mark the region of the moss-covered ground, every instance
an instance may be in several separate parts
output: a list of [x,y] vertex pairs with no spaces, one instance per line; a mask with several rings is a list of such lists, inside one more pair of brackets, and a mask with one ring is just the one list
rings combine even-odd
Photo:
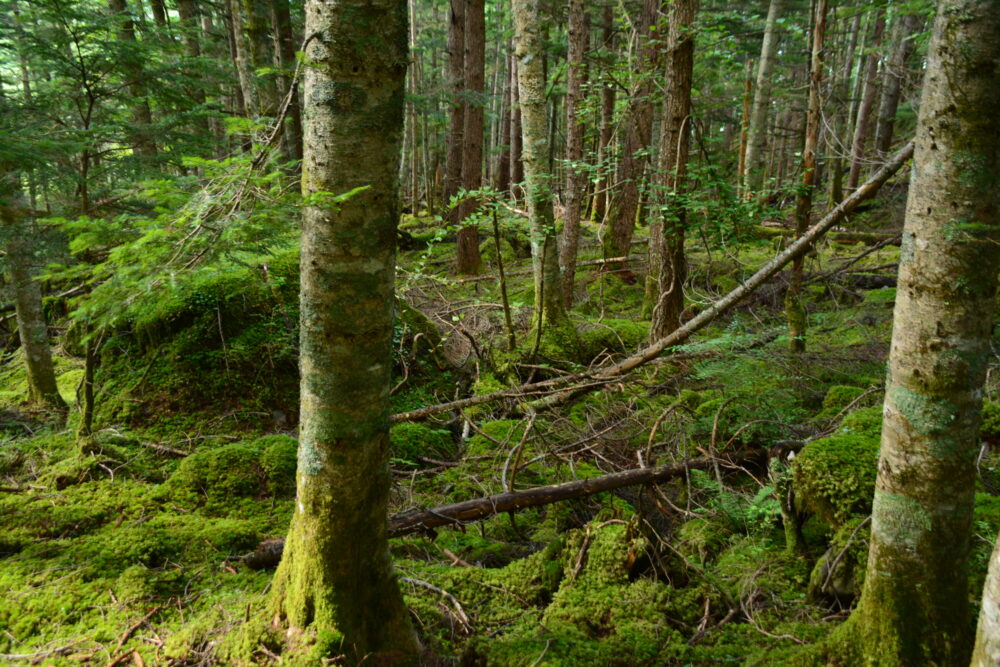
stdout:
[[[427,663],[514,666],[780,664],[826,636],[843,621],[863,582],[894,288],[868,289],[858,275],[891,276],[898,251],[889,245],[830,275],[869,246],[825,242],[806,263],[807,352],[787,353],[780,276],[664,360],[532,420],[522,419],[511,400],[392,427],[393,512],[713,454],[751,454],[743,467],[721,465],[651,489],[630,488],[392,540],[392,553]],[[267,272],[239,266],[186,288],[102,335],[97,373],[96,434],[82,451],[74,435],[79,412],[72,408],[67,422],[26,405],[26,384],[16,354],[0,368],[0,664],[269,664],[281,661],[280,645],[259,616],[272,571],[250,569],[241,558],[266,540],[284,537],[293,508],[297,390],[297,259],[290,253],[275,258]],[[590,267],[578,273],[572,336],[530,330],[531,287],[523,239],[509,229],[502,244],[516,345],[509,349],[497,279],[458,282],[448,272],[455,248],[416,217],[404,225],[426,247],[401,255],[392,401],[397,412],[572,372],[629,354],[646,342],[642,280],[632,284]],[[760,238],[722,245],[689,244],[691,312],[733,288],[773,255],[778,238]],[[977,600],[1000,517],[1000,463],[989,447],[980,463],[970,597]],[[83,373],[82,351],[67,335],[55,348],[60,390],[72,405]],[[789,550],[778,496],[790,489],[803,547]],[[1000,406],[987,402],[982,438],[991,448],[1000,443]],[[767,465],[767,452],[779,443],[803,445],[793,461]],[[599,246],[588,228],[583,260],[599,258]],[[495,271],[492,241],[483,244],[488,271]]]

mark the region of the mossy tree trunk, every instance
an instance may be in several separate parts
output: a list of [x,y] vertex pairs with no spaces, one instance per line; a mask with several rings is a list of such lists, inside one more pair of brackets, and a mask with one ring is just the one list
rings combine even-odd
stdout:
[[10,279],[14,294],[16,320],[25,365],[30,401],[44,404],[62,411],[67,407],[58,390],[49,344],[48,331],[43,310],[41,286],[33,277],[31,269],[32,255],[28,230],[18,214],[15,201],[0,202],[0,217],[4,233],[7,237],[7,251]]
[[584,144],[584,126],[578,117],[583,99],[582,88],[587,75],[585,59],[588,42],[588,32],[586,8],[583,0],[570,0],[568,22],[568,64],[566,106],[567,135],[565,156],[568,163],[566,171],[566,207],[560,251],[560,263],[562,274],[563,299],[566,307],[571,309],[573,301],[576,264],[582,211],[586,192],[586,174],[573,166],[583,160]]
[[687,218],[683,191],[686,178],[689,145],[694,46],[693,26],[698,6],[698,0],[675,0],[670,6],[666,86],[659,160],[657,197],[659,222],[652,231],[661,238],[653,239],[652,247],[656,250],[653,260],[657,277],[656,302],[652,310],[650,341],[656,341],[679,327],[684,304],[683,286],[688,274],[684,246]]
[[[343,644],[330,645],[359,662],[386,664],[413,659],[418,647],[388,554],[387,533],[389,400],[396,227],[398,219],[397,183],[404,109],[404,86],[408,54],[407,8],[405,0],[309,0],[306,7],[306,34],[316,35],[309,47],[305,83],[305,150],[302,179],[303,195],[318,198],[305,207],[302,225],[300,314],[300,427],[296,507],[281,563],[275,577],[271,602],[277,619],[287,627],[291,645],[301,633],[318,635],[324,642],[342,636]],[[330,202],[326,193],[342,194],[362,188],[341,203]]]
[[[465,0],[464,76],[465,90],[461,168],[462,187],[467,191],[478,190],[482,185],[482,172],[484,133],[485,48],[485,0]],[[456,271],[461,275],[475,275],[481,272],[482,262],[479,246],[479,233],[477,225],[465,225],[458,230]],[[463,221],[474,214],[481,204],[476,198],[466,198],[459,208],[459,220]]]
[[526,182],[534,285],[535,324],[540,327],[543,323],[562,324],[566,319],[560,276],[551,191],[552,177],[548,170],[549,141],[545,89],[546,82],[542,54],[544,23],[538,0],[514,0],[513,9],[515,28],[517,71],[522,130],[522,151]]
[[865,584],[858,608],[832,641],[834,657],[840,664],[967,665],[972,643],[967,586],[967,573],[974,494],[978,431],[1000,258],[1000,127],[995,110],[1000,107],[1000,12],[996,0],[943,0],[939,5],[920,106],[914,164],[903,233],[877,482],[873,505],[871,546]]

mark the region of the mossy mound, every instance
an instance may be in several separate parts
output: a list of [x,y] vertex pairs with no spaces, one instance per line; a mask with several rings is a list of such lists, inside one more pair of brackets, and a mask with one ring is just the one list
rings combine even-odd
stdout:
[[265,497],[288,497],[294,495],[297,441],[289,436],[264,436],[251,442],[236,443],[196,452],[182,461],[177,470],[161,488],[160,494],[178,501],[197,504],[207,503],[211,504],[224,503],[230,499],[240,497],[260,498]]
[[835,385],[830,387],[824,397],[821,412],[817,414],[817,418],[824,419],[832,419],[837,416],[854,401],[858,399],[866,391],[860,387],[845,385]]
[[449,459],[455,456],[455,447],[451,432],[444,429],[437,429],[422,423],[401,423],[393,426],[390,431],[390,443],[395,463],[409,466],[420,467],[420,458],[438,458]]

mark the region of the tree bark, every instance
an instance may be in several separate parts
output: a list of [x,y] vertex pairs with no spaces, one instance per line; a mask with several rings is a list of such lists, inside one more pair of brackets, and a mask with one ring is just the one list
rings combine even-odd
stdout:
[[282,140],[285,157],[291,160],[301,161],[303,155],[302,136],[302,122],[298,91],[291,92],[297,61],[295,55],[297,44],[294,36],[288,0],[271,0],[272,22],[274,30],[276,53],[276,62],[280,69],[279,101],[292,92],[282,129]]
[[595,183],[595,198],[593,209],[592,220],[599,224],[604,224],[609,198],[609,180],[606,175],[611,172],[611,164],[610,147],[614,129],[613,125],[616,94],[615,82],[610,73],[611,66],[610,55],[614,42],[614,18],[613,5],[609,3],[604,6],[602,17],[602,53],[605,57],[604,70],[601,87],[600,130],[598,139],[597,162],[599,176]]
[[31,267],[32,251],[28,240],[30,235],[18,214],[15,201],[0,205],[0,215],[7,238],[7,253],[10,278],[14,294],[16,318],[28,384],[29,401],[65,411],[66,405],[58,390],[49,344],[48,331],[43,310],[41,286],[32,276]]
[[[658,26],[659,0],[645,0],[638,28],[638,40],[641,45],[639,59],[635,66],[638,72],[638,80],[630,95],[625,121],[626,133],[622,155],[617,168],[614,186],[609,196],[608,213],[610,229],[605,231],[605,245],[607,256],[625,256],[629,254],[639,205],[639,184],[647,165],[652,132],[654,83],[660,70],[661,35]],[[631,273],[622,271],[618,275],[627,279],[632,279]]]
[[147,158],[155,157],[157,153],[152,127],[152,115],[145,84],[145,77],[143,71],[143,56],[139,51],[139,46],[136,39],[134,25],[126,0],[109,0],[109,9],[116,22],[116,36],[123,49],[122,60],[122,69],[127,79],[126,83],[129,93],[132,98],[130,105],[134,125],[131,138],[133,149],[140,156]]
[[763,159],[767,144],[767,121],[771,98],[773,69],[780,36],[777,21],[783,9],[784,0],[770,0],[756,79],[756,86],[751,110],[744,170],[742,180],[744,191],[747,195],[758,192],[762,189],[764,168]]
[[669,27],[666,84],[659,155],[658,184],[656,195],[660,219],[654,231],[662,237],[651,243],[658,251],[653,259],[657,278],[656,303],[652,311],[649,340],[655,341],[665,336],[680,326],[684,302],[683,286],[687,276],[687,269],[684,246],[687,219],[684,195],[689,145],[694,46],[693,26],[698,7],[698,0],[675,0],[671,4]]
[[973,640],[969,615],[967,575],[974,500],[979,423],[985,376],[991,354],[991,329],[1000,260],[1000,123],[995,112],[1000,106],[1000,15],[995,0],[944,0],[939,3],[918,118],[914,166],[906,209],[889,363],[867,575],[857,610],[831,640],[830,657],[839,664],[968,665]]
[[287,626],[290,645],[304,631],[344,637],[341,650],[352,661],[386,665],[414,658],[419,648],[394,575],[387,542],[387,501],[390,487],[388,433],[394,291],[395,236],[398,219],[398,179],[408,57],[407,9],[405,0],[307,0],[305,33],[316,36],[307,48],[310,65],[305,71],[306,124],[302,187],[306,196],[351,194],[343,200],[313,203],[304,208],[301,245],[300,386],[301,398],[296,507],[287,539],[288,547],[274,579],[271,602],[276,618]]
[[[485,81],[485,0],[466,0],[465,15],[464,46],[465,50],[464,61],[465,104],[462,155],[462,187],[467,191],[478,190],[482,184],[483,145],[484,139],[484,109],[483,105]],[[478,227],[472,224],[463,226],[458,230],[456,271],[462,275],[475,275],[481,271],[482,261],[480,256]],[[460,223],[473,215],[479,206],[479,199],[467,197],[459,207],[458,216]]]
[[586,66],[584,60],[588,43],[587,17],[584,0],[570,0],[569,5],[568,39],[569,43],[566,106],[566,121],[567,133],[565,158],[567,162],[566,173],[565,214],[560,251],[560,264],[563,302],[566,308],[571,308],[574,296],[575,270],[582,212],[586,186],[586,174],[576,166],[583,158],[584,125],[579,118],[579,108],[583,95],[583,83],[587,78]]
[[[823,77],[823,50],[826,24],[827,0],[817,0],[813,25],[809,95],[802,163],[803,170],[802,185],[797,200],[795,213],[797,234],[801,236],[809,228],[810,224],[817,165],[816,157],[820,120],[820,93]],[[789,331],[789,344],[791,352],[802,352],[805,348],[806,314],[801,298],[804,257],[799,257],[793,263],[789,286],[785,298],[785,310]]]
[[512,52],[510,62],[513,80],[511,92],[511,137],[510,160],[510,183],[511,191],[515,201],[523,194],[524,171],[523,156],[523,134],[519,84],[518,83],[518,68],[516,55]]
[[898,108],[903,83],[906,77],[909,62],[914,46],[913,36],[920,28],[923,22],[922,17],[916,14],[905,14],[897,24],[895,49],[888,65],[885,69],[882,95],[876,128],[875,147],[880,158],[884,158],[891,148],[896,113]]
[[982,601],[974,649],[970,667],[996,667],[1000,662],[1000,536],[998,536],[991,558],[982,596]]
[[527,184],[527,198],[534,284],[535,326],[541,328],[544,323],[561,324],[566,318],[560,279],[552,199],[552,174],[547,170],[549,144],[545,93],[546,85],[542,54],[542,35],[545,27],[538,0],[513,0],[519,97],[523,135],[523,159]]
[[864,157],[865,147],[871,131],[872,112],[877,94],[878,84],[879,52],[885,25],[884,10],[880,7],[877,11],[869,53],[865,57],[865,66],[861,69],[864,73],[864,88],[857,114],[851,154],[851,164],[847,188],[853,190],[860,180]]
[[448,214],[445,218],[452,226],[459,222],[459,207],[449,208],[451,198],[460,190],[462,180],[464,121],[466,106],[464,102],[465,52],[465,11],[467,0],[449,0],[449,27],[447,47],[448,53],[448,82],[450,89],[450,121],[446,155],[445,178],[443,194],[443,202]]

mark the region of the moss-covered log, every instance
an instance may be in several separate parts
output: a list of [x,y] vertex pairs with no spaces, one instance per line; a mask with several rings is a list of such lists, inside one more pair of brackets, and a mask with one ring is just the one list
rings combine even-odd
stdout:
[[[397,174],[400,155],[408,38],[406,3],[399,0],[308,1],[305,33],[313,38],[308,48],[305,84],[305,150],[301,188],[307,201],[302,224],[300,305],[300,425],[296,506],[283,559],[274,579],[272,598],[274,614],[286,627],[292,650],[298,642],[318,641],[321,652],[345,653],[349,660],[369,664],[398,664],[413,659],[419,649],[388,555],[386,514],[389,489],[389,404],[396,226],[398,221]],[[330,196],[354,193],[339,203]]]

